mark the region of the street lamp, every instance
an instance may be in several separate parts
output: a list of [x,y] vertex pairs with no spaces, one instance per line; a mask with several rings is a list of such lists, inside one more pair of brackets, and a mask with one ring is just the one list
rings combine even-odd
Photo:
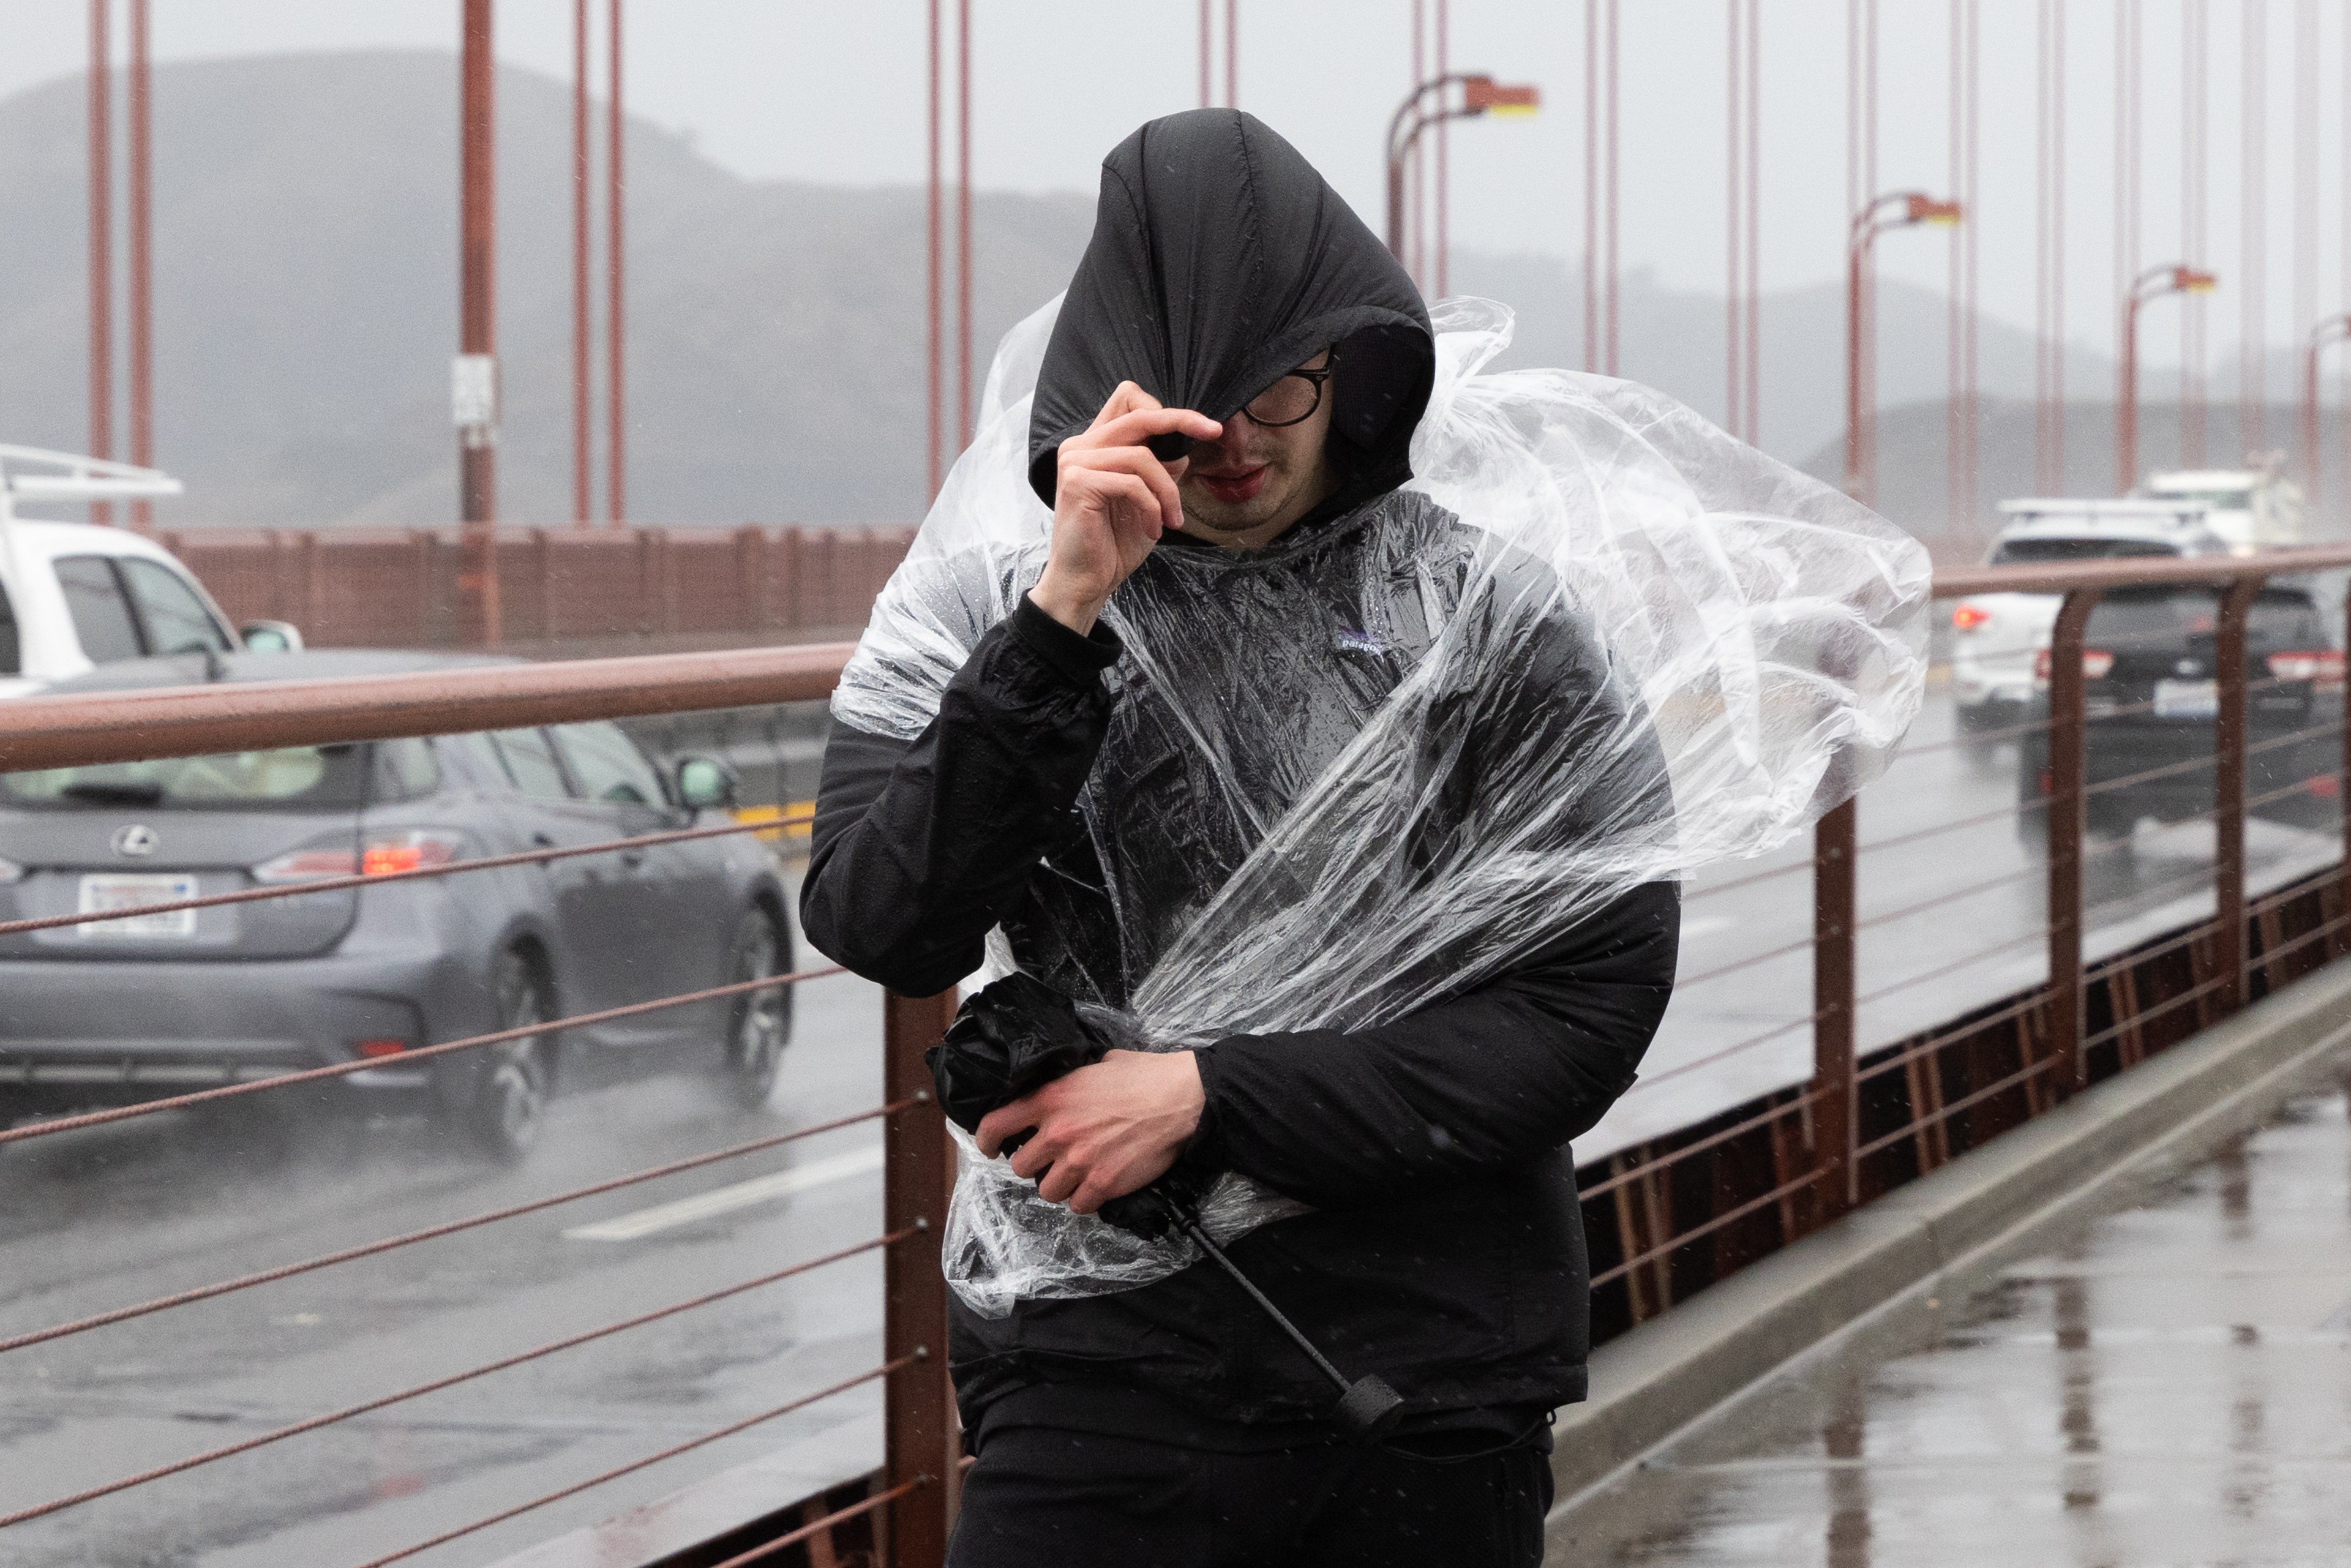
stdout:
[[1955,202],[1939,201],[1917,191],[1882,194],[1865,204],[1854,217],[1849,233],[1847,397],[1844,486],[1848,494],[1868,506],[1875,498],[1874,407],[1865,407],[1865,386],[1874,391],[1874,374],[1865,377],[1865,365],[1874,371],[1874,327],[1865,311],[1867,266],[1876,235],[1887,230],[1920,225],[1951,225],[1962,221],[1962,206]]
[[2322,465],[2319,444],[2319,356],[2322,349],[2331,343],[2351,340],[2351,312],[2325,319],[2313,329],[2306,339],[2301,410],[2302,442],[2306,479],[2307,504],[2315,507]]
[[2126,295],[2121,329],[2118,410],[2116,431],[2117,494],[2126,494],[2136,485],[2137,467],[2137,330],[2139,309],[2147,302],[2168,294],[2208,294],[2217,287],[2217,275],[2179,264],[2168,264],[2150,268],[2135,279]]
[[[1424,81],[1405,99],[1392,120],[1387,138],[1387,244],[1400,260],[1404,256],[1403,212],[1404,174],[1406,160],[1420,133],[1428,127],[1446,120],[1486,116],[1527,117],[1539,111],[1541,92],[1537,86],[1499,84],[1489,75],[1455,73]],[[1461,89],[1460,102],[1449,105],[1445,102],[1446,89],[1458,85]],[[1424,107],[1433,93],[1437,99],[1435,109]]]

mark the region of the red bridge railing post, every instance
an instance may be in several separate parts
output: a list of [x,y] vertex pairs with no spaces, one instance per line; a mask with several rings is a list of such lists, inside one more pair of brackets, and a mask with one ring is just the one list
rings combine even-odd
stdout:
[[2084,665],[2086,623],[2103,591],[2079,588],[2065,594],[2053,632],[2049,681],[2049,786],[2047,793],[2047,929],[2049,979],[2047,1032],[2057,1094],[2069,1094],[2087,1082],[2082,1046],[2084,1009],[2082,858],[2085,812],[2085,685]]
[[2266,580],[2252,576],[2231,583],[2221,597],[2216,633],[2216,671],[2219,700],[2215,731],[2216,842],[2214,863],[2217,932],[2215,947],[2217,1009],[2222,1017],[2239,1010],[2245,999],[2246,917],[2244,888],[2245,807],[2249,696],[2248,692],[2247,649],[2250,612]]
[[1814,886],[1814,1070],[1812,1082],[1816,1214],[1823,1222],[1844,1213],[1857,1202],[1855,1076],[1855,958],[1857,802],[1849,799],[1820,819],[1815,832]]
[[885,1120],[884,1228],[887,1232],[915,1231],[886,1250],[884,1358],[918,1357],[887,1380],[885,1487],[920,1482],[891,1506],[888,1521],[890,1568],[940,1568],[946,1551],[956,1458],[946,1348],[946,1289],[940,1265],[940,1246],[954,1176],[954,1159],[922,1052],[940,1040],[955,1011],[954,991],[922,998],[886,995],[884,1022],[885,1101],[919,1100]]

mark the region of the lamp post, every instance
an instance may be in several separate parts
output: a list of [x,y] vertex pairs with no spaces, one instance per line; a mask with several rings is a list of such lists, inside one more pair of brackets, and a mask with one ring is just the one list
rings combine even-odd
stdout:
[[1877,235],[1887,230],[1926,224],[1948,226],[1961,222],[1962,209],[1957,202],[1939,201],[1917,191],[1882,194],[1866,203],[1855,215],[1849,231],[1848,257],[1846,427],[1844,489],[1865,506],[1874,502],[1875,469],[1874,432],[1874,324],[1868,313],[1867,267]]
[[[1533,85],[1501,85],[1486,74],[1452,73],[1424,81],[1405,99],[1393,117],[1387,137],[1387,244],[1400,260],[1405,255],[1403,225],[1405,166],[1419,134],[1428,127],[1447,120],[1486,116],[1532,116],[1540,108],[1540,89]],[[1459,103],[1446,103],[1446,89],[1458,85],[1462,90]],[[1437,99],[1434,109],[1426,107],[1432,94]]]
[[2116,493],[2125,495],[2136,485],[2137,467],[2137,335],[2139,310],[2146,303],[2167,295],[2209,293],[2217,287],[2217,275],[2180,264],[2168,264],[2149,268],[2134,280],[2125,297],[2121,330],[2116,435]]
[[2305,340],[2300,418],[2307,505],[2316,507],[2322,464],[2319,443],[2319,358],[2322,349],[2329,344],[2351,340],[2351,312],[2326,318],[2312,329]]

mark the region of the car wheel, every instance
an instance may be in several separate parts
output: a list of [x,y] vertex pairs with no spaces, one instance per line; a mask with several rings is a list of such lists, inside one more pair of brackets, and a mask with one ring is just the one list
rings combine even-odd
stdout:
[[[725,1073],[733,1098],[742,1106],[755,1110],[766,1104],[775,1087],[790,1030],[791,1006],[790,988],[778,987],[743,993],[730,998],[725,1042]],[[766,912],[756,909],[746,913],[737,926],[726,973],[727,983],[737,983],[783,973],[782,946],[775,923]]]
[[[508,1164],[521,1160],[537,1142],[543,1128],[549,1094],[549,1035],[534,1035],[486,1048],[487,1059],[470,1109],[470,1128],[476,1145],[495,1158]],[[546,988],[529,958],[520,950],[509,950],[500,956],[494,981],[498,1031],[546,1021],[550,1016]]]

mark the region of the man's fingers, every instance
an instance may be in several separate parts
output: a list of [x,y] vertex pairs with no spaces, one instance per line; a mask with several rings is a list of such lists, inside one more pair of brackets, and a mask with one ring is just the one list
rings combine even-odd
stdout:
[[1215,440],[1221,433],[1221,425],[1193,410],[1159,408],[1155,403],[1146,408],[1138,408],[1100,420],[1085,433],[1064,443],[1063,450],[1091,451],[1096,449],[1143,445],[1152,436],[1173,433],[1184,434],[1198,440]]
[[1131,380],[1120,383],[1094,418],[1090,428],[1098,428],[1108,422],[1135,410],[1156,410],[1162,407],[1160,401]]
[[[1161,528],[1177,528],[1182,523],[1182,505],[1176,482],[1161,462],[1141,446],[1091,451],[1071,459],[1062,475],[1064,481],[1085,476],[1122,476],[1141,482],[1141,496],[1149,498],[1145,512],[1155,512]],[[1138,493],[1123,485],[1116,489],[1130,497]],[[1109,494],[1113,487],[1104,484],[1102,493]]]
[[1039,1183],[1039,1195],[1048,1201],[1059,1203],[1067,1201],[1083,1184],[1085,1173],[1078,1167],[1077,1162],[1064,1159],[1056,1163]]
[[985,1116],[974,1133],[975,1141],[985,1157],[997,1158],[1004,1141],[1039,1124],[1039,1111],[1033,1103],[1033,1095],[1006,1103]]

